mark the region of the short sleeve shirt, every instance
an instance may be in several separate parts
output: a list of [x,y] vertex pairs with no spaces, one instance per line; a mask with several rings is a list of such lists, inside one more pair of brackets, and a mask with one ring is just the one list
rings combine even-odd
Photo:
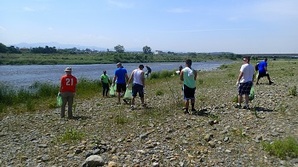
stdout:
[[117,68],[119,69],[115,70],[115,75],[117,78],[117,79],[116,83],[119,84],[125,84],[126,83],[126,79],[127,71],[125,68]]

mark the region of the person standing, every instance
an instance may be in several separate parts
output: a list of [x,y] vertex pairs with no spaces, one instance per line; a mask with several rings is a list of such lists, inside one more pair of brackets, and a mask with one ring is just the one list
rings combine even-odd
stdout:
[[110,84],[110,80],[108,75],[107,74],[106,70],[104,70],[102,75],[100,76],[102,87],[102,93],[103,97],[108,97],[109,88]]
[[131,109],[134,109],[135,107],[135,99],[138,93],[141,100],[141,102],[143,107],[147,107],[146,106],[144,102],[144,93],[145,81],[145,77],[143,69],[144,69],[144,65],[141,64],[137,69],[133,70],[129,78],[127,87],[131,81],[133,81],[132,92]]
[[119,63],[121,62],[117,63],[117,69],[115,70],[115,74],[113,80],[113,86],[114,86],[116,82],[116,88],[118,103],[116,104],[121,104],[120,101],[121,94],[124,94],[126,90],[126,82],[128,79],[127,70],[123,67],[121,63]]
[[186,67],[181,70],[180,75],[180,80],[183,81],[183,89],[185,105],[184,112],[185,114],[189,113],[189,100],[191,103],[191,111],[194,112],[196,111],[194,105],[195,107],[195,95],[196,85],[197,71],[193,69],[192,70],[191,64],[192,66],[192,61],[191,59],[187,59],[185,62]]
[[60,89],[60,94],[62,97],[61,114],[60,113],[61,118],[64,118],[65,116],[65,109],[67,103],[68,105],[68,118],[71,119],[73,118],[72,108],[74,96],[75,96],[77,82],[77,78],[76,77],[72,75],[72,68],[70,67],[68,67],[64,70],[66,74],[61,77],[60,82],[61,80]]
[[147,79],[150,75],[152,71],[152,69],[147,65],[145,66],[147,70],[145,74],[146,76]]
[[250,91],[252,87],[254,78],[254,74],[255,70],[253,65],[250,64],[250,57],[243,57],[243,64],[240,69],[240,72],[238,76],[236,84],[238,87],[238,102],[235,107],[237,108],[241,108],[242,97],[244,94],[245,100],[245,106],[242,108],[247,109],[249,109],[249,97]]
[[267,64],[268,66],[267,62],[267,58],[266,58],[258,64],[258,71],[259,71],[257,79],[256,84],[259,84],[259,79],[266,76],[269,82],[269,86],[270,85],[273,83],[275,83],[271,81],[270,76],[267,69]]

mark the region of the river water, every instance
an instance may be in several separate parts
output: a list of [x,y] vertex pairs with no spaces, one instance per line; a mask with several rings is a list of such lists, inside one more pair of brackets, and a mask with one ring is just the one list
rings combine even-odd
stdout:
[[[17,89],[22,88],[29,88],[33,83],[37,82],[46,83],[59,84],[61,75],[65,74],[64,70],[68,65],[2,65],[0,68],[0,83],[10,86]],[[113,78],[116,67],[116,64],[93,64],[91,65],[71,65],[73,70],[72,74],[78,78],[78,79],[83,78],[94,80],[98,80],[103,71],[106,70],[108,75]],[[149,63],[143,64],[150,66],[153,72],[165,70],[177,70],[181,64],[184,68],[184,63],[178,62],[167,62],[163,63]],[[227,64],[231,62],[215,61],[210,62],[193,62],[192,67],[197,70],[211,70],[215,69],[224,64]],[[124,63],[123,65],[127,70],[129,75],[132,70],[138,67],[139,63]],[[146,71],[146,67],[144,70]]]

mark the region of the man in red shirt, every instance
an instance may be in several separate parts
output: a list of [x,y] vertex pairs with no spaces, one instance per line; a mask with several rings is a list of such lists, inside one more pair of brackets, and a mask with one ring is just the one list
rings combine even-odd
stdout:
[[67,67],[65,70],[66,74],[61,77],[60,91],[60,95],[62,96],[61,115],[61,119],[65,117],[65,108],[67,102],[68,104],[68,118],[71,119],[73,118],[72,111],[73,99],[75,95],[77,82],[77,78],[70,73],[72,73],[72,69],[71,67]]

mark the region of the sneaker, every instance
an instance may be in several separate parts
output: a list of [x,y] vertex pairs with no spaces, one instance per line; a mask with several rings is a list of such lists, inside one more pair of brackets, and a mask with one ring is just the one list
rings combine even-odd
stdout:
[[274,83],[275,82],[270,81],[269,84],[270,85]]
[[122,100],[127,104],[129,104],[129,102],[125,99]]
[[184,114],[190,114],[187,108],[183,108],[184,112]]
[[241,105],[239,104],[237,104],[233,107],[240,109],[241,109]]
[[133,106],[132,104],[130,107],[131,110],[134,110],[135,108],[134,104]]
[[242,107],[244,108],[242,109],[246,109],[249,110],[250,109],[248,105],[246,105]]
[[192,108],[194,109],[191,109],[192,112],[196,112],[196,109]]

